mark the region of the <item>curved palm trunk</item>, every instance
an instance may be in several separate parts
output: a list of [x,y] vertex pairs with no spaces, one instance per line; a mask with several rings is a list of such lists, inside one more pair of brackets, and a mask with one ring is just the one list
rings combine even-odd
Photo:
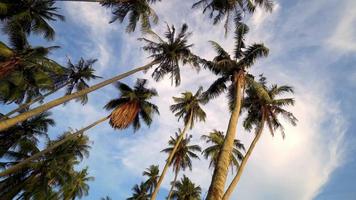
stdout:
[[151,197],[151,200],[155,200],[157,197],[160,186],[161,185],[165,175],[166,174],[170,164],[172,161],[173,157],[177,150],[179,145],[183,138],[190,126],[192,119],[192,115],[191,115],[187,124],[185,124],[184,128],[179,137],[176,144],[175,145],[167,160],[163,170],[159,178],[157,185],[154,190]]
[[86,131],[95,126],[109,119],[110,115],[101,119],[78,131],[53,144],[47,148],[39,152],[38,152],[30,157],[7,169],[2,172],[0,172],[0,177],[6,176],[17,171],[21,169],[31,162],[32,161],[39,158],[45,154],[49,152],[68,141],[82,134]]
[[229,167],[234,140],[236,136],[236,130],[239,116],[241,108],[242,96],[242,92],[244,84],[244,72],[241,71],[235,75],[234,80],[236,84],[236,96],[234,108],[233,108],[224,142],[221,150],[219,154],[218,161],[214,171],[212,179],[211,184],[208,191],[207,200],[221,200],[224,193],[224,189]]
[[154,61],[150,63],[141,67],[139,67],[109,79],[94,85],[90,87],[71,94],[63,97],[58,98],[47,103],[37,107],[33,109],[18,115],[14,117],[0,122],[0,131],[1,131],[13,126],[18,123],[24,121],[29,118],[35,116],[44,112],[52,108],[62,104],[71,100],[99,89],[105,86],[127,77],[137,72],[142,71],[148,70],[149,68],[155,64],[157,64],[157,61]]
[[256,133],[255,137],[250,146],[239,167],[237,173],[234,178],[230,184],[223,197],[223,200],[227,200],[230,199],[230,198],[240,179],[248,160],[252,153],[252,152],[254,149],[262,134],[263,129],[265,121],[265,117],[263,115],[261,122],[261,123]]
[[171,190],[170,188],[169,194],[167,198],[167,200],[170,200],[172,195],[175,184],[177,180],[178,174],[178,172],[180,171],[176,170],[174,179],[172,183]]
[[69,84],[69,82],[61,86],[56,89],[53,90],[49,92],[42,96],[40,96],[34,99],[27,103],[21,104],[20,106],[1,117],[1,119],[5,119],[9,117],[14,114],[14,113],[19,112],[24,109],[28,108],[35,103],[47,97],[61,89]]

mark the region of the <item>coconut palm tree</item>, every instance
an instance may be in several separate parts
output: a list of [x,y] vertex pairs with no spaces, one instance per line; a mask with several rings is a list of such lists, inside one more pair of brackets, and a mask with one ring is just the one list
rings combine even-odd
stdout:
[[[249,131],[255,128],[255,137],[250,146],[245,156],[242,161],[240,166],[232,182],[225,193],[223,199],[228,200],[238,183],[249,158],[250,158],[251,154],[260,138],[264,128],[265,123],[273,137],[276,130],[280,130],[283,138],[285,137],[284,128],[279,118],[281,116],[290,123],[295,126],[297,121],[296,117],[290,112],[284,109],[287,106],[294,106],[294,99],[284,97],[287,92],[288,93],[293,93],[293,89],[289,86],[284,85],[280,86],[276,85],[272,85],[271,87],[267,87],[265,82],[265,78],[263,76],[259,82],[263,87],[267,91],[269,98],[264,98],[264,96],[259,94],[261,92],[254,87],[249,87],[246,92],[248,96],[245,98],[243,108],[247,110],[247,115],[243,123],[244,128]],[[279,98],[282,94],[283,97]]]
[[184,127],[179,136],[177,140],[176,144],[170,153],[159,179],[156,187],[151,197],[151,200],[155,200],[158,194],[159,188],[169,167],[170,163],[172,163],[174,155],[176,152],[181,141],[182,141],[188,130],[193,128],[195,122],[200,121],[205,121],[206,115],[204,111],[201,107],[201,104],[206,104],[206,99],[202,95],[203,88],[201,86],[195,94],[188,92],[184,92],[181,97],[173,97],[175,104],[171,105],[170,108],[173,113],[175,113],[175,116],[178,117],[178,122],[182,118],[184,122]]
[[147,80],[143,79],[137,79],[135,86],[131,88],[125,84],[121,83],[117,83],[116,87],[120,90],[121,94],[119,98],[109,101],[104,107],[109,110],[113,110],[110,115],[105,117],[98,120],[86,127],[74,133],[70,134],[62,140],[58,141],[45,149],[37,153],[17,164],[7,169],[0,173],[0,177],[7,175],[20,170],[30,163],[33,160],[37,159],[43,155],[52,151],[57,148],[64,143],[71,140],[81,135],[86,131],[95,126],[109,119],[110,119],[110,124],[113,128],[118,129],[123,129],[128,127],[132,124],[134,131],[138,130],[141,126],[141,119],[148,127],[152,122],[152,118],[154,114],[159,113],[157,106],[148,101],[153,97],[158,95],[155,89],[150,88],[146,88]]
[[[179,144],[177,149],[170,164],[170,166],[172,166],[174,174],[175,174],[174,178],[172,182],[172,186],[169,192],[168,198],[166,199],[170,200],[172,195],[173,189],[176,183],[178,175],[180,171],[181,170],[185,171],[186,167],[192,170],[192,159],[199,159],[198,155],[194,152],[201,152],[201,147],[198,145],[191,145],[189,144],[192,136],[190,135],[182,140]],[[162,150],[161,152],[164,152],[169,154],[172,152],[178,141],[180,133],[178,134],[176,131],[174,139],[171,135],[169,142],[168,140],[169,147]],[[179,132],[181,132],[180,129]]]
[[243,14],[247,12],[250,13],[254,13],[256,7],[263,7],[266,11],[271,12],[273,8],[273,0],[199,0],[193,4],[192,8],[202,8],[204,14],[206,11],[210,12],[209,15],[210,18],[213,18],[213,25],[217,24],[225,19],[224,27],[225,29],[225,35],[228,30],[232,19],[234,22],[234,24],[239,23],[242,19]]
[[151,29],[151,23],[157,24],[158,20],[158,17],[155,12],[151,7],[151,4],[161,0],[54,0],[57,1],[62,1],[85,2],[96,2],[100,3],[103,7],[110,8],[112,11],[113,16],[110,22],[111,23],[118,21],[122,24],[126,18],[128,22],[126,29],[127,32],[134,32],[139,21],[141,25],[141,30],[145,32]]
[[127,200],[149,200],[148,189],[146,184],[142,182],[141,183],[140,185],[136,184],[132,189],[133,193],[132,197],[127,198]]
[[[217,163],[218,157],[223,145],[224,139],[225,137],[223,132],[215,129],[213,131],[208,134],[210,135],[202,135],[202,139],[206,141],[207,145],[211,143],[211,146],[208,146],[202,153],[206,159],[210,159],[210,161],[209,168],[213,168],[214,169]],[[234,141],[234,145],[231,156],[230,162],[230,166],[232,171],[233,171],[235,167],[237,170],[239,166],[239,162],[243,159],[243,154],[240,150],[245,150],[244,146],[239,140],[235,139]]]
[[[159,64],[154,71],[154,77],[158,80],[172,70],[176,71],[172,74],[176,74],[177,66],[179,67],[181,63],[186,65],[188,61],[194,65],[194,66],[198,66],[196,62],[196,58],[187,58],[186,53],[192,45],[187,45],[187,26],[183,25],[181,30],[177,36],[178,37],[174,37],[175,32],[173,27],[167,31],[166,36],[169,41],[167,42],[163,41],[159,41],[159,43],[153,44],[148,44],[143,48],[150,52],[153,52],[152,57],[153,61],[148,64],[134,69],[94,85],[90,87],[74,93],[51,101],[19,115],[15,117],[5,120],[0,121],[0,131],[10,127],[32,116],[37,115],[54,107],[62,104],[66,102],[84,95],[108,85],[133,74],[140,71],[146,71],[156,64]],[[176,76],[173,77],[176,80],[181,80]],[[171,41],[172,38],[175,41]],[[169,51],[166,50],[168,47]],[[156,74],[159,72],[160,75]],[[152,34],[157,35],[152,32]]]
[[78,172],[74,171],[70,178],[70,181],[66,183],[65,184],[62,189],[62,191],[63,199],[68,200],[75,200],[76,197],[82,198],[83,196],[87,196],[89,191],[89,187],[88,182],[94,180],[94,178],[89,176],[88,175],[88,168],[84,168],[84,169]]
[[[59,194],[57,190],[61,191],[66,183],[67,185],[73,178],[74,168],[84,156],[88,156],[89,153],[88,148],[88,137],[82,135],[70,141],[64,143],[56,149],[45,155],[44,155],[30,163],[27,167],[20,171],[15,173],[9,174],[0,181],[0,196],[6,199],[12,199],[16,196],[20,199],[59,199]],[[20,148],[16,153],[9,154],[9,158],[17,161],[9,163],[14,164],[26,158],[32,153]],[[47,146],[62,140],[63,138],[67,137],[67,132],[56,140],[48,142]]]
[[178,200],[201,200],[201,190],[200,186],[196,186],[188,177],[184,175],[181,179],[181,180],[177,182],[174,186],[173,194],[172,195],[173,199]]
[[236,27],[235,34],[235,44],[234,55],[230,56],[218,43],[211,41],[211,43],[218,55],[211,61],[201,60],[202,64],[216,75],[220,77],[213,82],[211,86],[204,93],[207,99],[211,99],[218,96],[226,91],[228,94],[229,106],[231,114],[224,142],[218,158],[217,164],[215,168],[208,194],[208,200],[221,200],[223,193],[231,157],[230,156],[233,149],[234,141],[236,134],[236,129],[241,107],[241,102],[246,81],[252,82],[247,74],[246,70],[252,66],[258,58],[267,56],[269,51],[263,44],[254,44],[250,46],[245,46],[245,36],[249,30],[246,24],[241,23]]
[[51,76],[64,74],[63,67],[47,57],[52,50],[59,48],[58,46],[44,47],[32,47],[28,42],[24,33],[20,27],[11,31],[9,42],[9,46],[4,43],[0,42],[0,101],[7,103],[15,102],[20,103],[25,100],[28,102],[33,98],[40,95],[42,90],[43,91],[51,90],[54,86]]
[[58,13],[58,8],[54,6],[54,0],[2,0],[2,5],[7,9],[3,10],[5,12],[0,12],[0,19],[5,25],[4,29],[7,34],[13,27],[20,25],[27,34],[30,34],[31,32],[43,34],[46,39],[50,40],[54,39],[55,31],[48,22],[49,21],[64,20],[64,17]]
[[144,182],[147,186],[147,188],[150,194],[151,195],[154,189],[157,185],[157,184],[159,177],[159,166],[157,165],[152,165],[143,172],[143,176],[147,176],[149,178]]
[[5,131],[0,132],[0,158],[4,156],[8,152],[12,149],[15,149],[21,146],[26,144],[27,150],[25,151],[30,151],[29,147],[35,150],[38,143],[40,137],[48,138],[47,132],[50,126],[54,126],[55,124],[54,120],[50,118],[50,113],[46,112],[39,115],[29,119]]
[[[17,108],[7,113],[3,118],[8,118],[13,114],[22,110],[27,109],[32,105],[40,101],[61,89],[65,87],[67,88],[66,95],[68,95],[72,93],[74,89],[77,91],[79,91],[89,87],[89,86],[86,82],[94,79],[102,78],[94,74],[95,70],[94,71],[93,64],[98,60],[94,59],[84,60],[82,57],[77,64],[73,64],[69,59],[68,62],[68,67],[64,69],[65,73],[63,74],[55,75],[57,80],[55,82],[55,88],[51,91],[34,99],[27,103],[21,105]],[[88,99],[86,94],[77,99],[83,104],[87,103]]]

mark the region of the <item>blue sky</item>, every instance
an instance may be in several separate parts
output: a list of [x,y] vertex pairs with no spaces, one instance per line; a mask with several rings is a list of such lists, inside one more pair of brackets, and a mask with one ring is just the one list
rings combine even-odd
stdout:
[[[278,0],[272,14],[258,10],[254,16],[245,20],[251,30],[247,42],[264,42],[270,49],[270,56],[259,61],[250,72],[256,74],[265,73],[270,83],[287,84],[295,87],[296,106],[292,110],[299,120],[298,127],[285,126],[287,135],[283,141],[279,134],[273,137],[266,131],[256,149],[236,191],[233,199],[246,199],[257,200],[268,199],[281,200],[285,199],[305,200],[314,199],[321,200],[338,199],[349,200],[356,199],[354,184],[356,178],[355,137],[356,120],[355,109],[356,96],[354,92],[356,88],[356,2],[352,0],[320,0],[316,1],[298,0]],[[151,128],[144,128],[134,134],[132,130],[115,131],[106,123],[100,125],[87,132],[92,142],[92,147],[89,158],[84,161],[82,165],[88,165],[91,174],[96,180],[90,183],[90,194],[85,199],[98,199],[107,195],[116,200],[124,199],[130,196],[132,186],[143,180],[141,172],[151,164],[159,164],[161,168],[167,156],[159,151],[166,147],[167,139],[183,124],[175,119],[168,109],[168,105],[172,103],[172,97],[186,90],[194,91],[201,85],[205,88],[214,80],[214,76],[203,70],[197,73],[188,66],[183,66],[182,71],[182,84],[178,87],[172,87],[168,79],[155,83],[148,74],[138,74],[123,81],[131,85],[137,77],[150,79],[150,85],[158,90],[160,97],[153,100],[160,108],[161,115],[156,117]],[[108,24],[111,12],[94,3],[85,3],[67,2],[58,4],[66,18],[66,22],[54,23],[57,34],[55,41],[50,44],[37,37],[32,38],[33,44],[59,45],[63,47],[51,56],[63,65],[69,56],[75,62],[81,57],[99,59],[96,65],[98,75],[106,78],[144,64],[150,61],[141,48],[141,44],[137,39],[141,33],[128,34],[124,32],[124,26],[117,23]],[[222,26],[212,26],[209,19],[198,10],[190,10],[191,0],[166,0],[154,6],[161,22],[153,29],[160,34],[165,30],[165,21],[178,27],[185,22],[193,33],[190,42],[194,43],[193,52],[206,58],[212,58],[214,54],[208,43],[209,40],[217,41],[228,50],[233,51],[232,33],[225,39]],[[111,99],[120,95],[111,85],[89,95],[89,103],[83,107],[80,103],[72,102],[51,110],[58,125],[50,130],[50,136],[54,137],[69,127],[78,129],[108,114],[102,107]],[[225,131],[229,116],[225,97],[220,97],[204,107],[208,116],[206,123],[197,125],[191,132],[193,136],[193,142],[205,146],[199,138],[213,129]],[[208,169],[208,161],[202,159],[193,163],[193,172],[184,172],[206,192],[208,188],[212,171]],[[241,126],[237,135],[248,147],[253,135],[242,130]],[[166,194],[173,176],[171,171],[165,180],[160,196],[161,200]],[[0,110],[9,110],[11,105]]]

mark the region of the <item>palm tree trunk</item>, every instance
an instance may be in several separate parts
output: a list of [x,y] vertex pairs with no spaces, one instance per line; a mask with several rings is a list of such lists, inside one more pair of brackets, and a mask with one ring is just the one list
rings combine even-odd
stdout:
[[45,154],[53,150],[59,146],[72,139],[82,134],[86,131],[95,126],[109,119],[110,115],[100,119],[86,127],[74,133],[69,135],[63,139],[53,144],[47,148],[37,153],[26,159],[7,169],[2,172],[0,172],[0,177],[6,176],[19,170],[23,168],[32,161],[39,158]]
[[169,194],[167,198],[167,200],[170,200],[172,195],[175,184],[178,176],[179,171],[177,170],[176,170],[174,179],[172,183],[171,190],[170,188]]
[[161,185],[165,175],[166,174],[170,164],[172,161],[173,157],[177,150],[179,145],[183,138],[189,128],[192,121],[192,115],[191,115],[187,124],[185,124],[184,128],[179,137],[176,144],[175,145],[167,160],[162,172],[160,176],[156,187],[155,188],[153,194],[152,192],[151,200],[156,200],[160,186]]
[[264,113],[259,127],[256,133],[255,137],[250,146],[239,167],[237,173],[226,191],[223,197],[223,200],[227,200],[230,199],[230,198],[240,179],[248,160],[252,153],[252,152],[254,149],[262,134],[263,129],[265,121]]
[[26,108],[28,108],[35,103],[47,97],[61,89],[69,84],[69,81],[61,86],[49,92],[42,96],[40,96],[30,101],[30,102],[19,105],[19,107],[9,112],[3,116],[2,115],[1,119],[5,119],[9,117],[15,113],[20,111]]
[[234,108],[233,108],[224,142],[221,150],[219,154],[218,161],[214,171],[210,187],[208,193],[207,200],[221,200],[224,193],[224,189],[230,163],[231,156],[233,145],[236,135],[236,130],[239,116],[241,107],[242,97],[242,92],[244,85],[244,77],[245,75],[243,71],[238,72],[240,73],[235,74],[234,81],[236,84],[236,96]]
[[14,117],[0,122],[0,131],[1,131],[13,126],[18,123],[24,121],[29,118],[35,116],[44,112],[52,108],[74,99],[91,92],[99,89],[105,86],[127,77],[137,72],[142,71],[148,70],[152,65],[159,63],[156,61],[154,61],[144,66],[142,66],[134,69],[109,79],[94,85],[90,87],[71,94],[63,97],[58,98],[47,103],[37,107],[33,109],[18,115]]
[[176,174],[175,172],[174,177],[171,188],[169,191],[168,195],[167,200],[170,200],[173,192],[174,185],[175,185],[177,181],[178,173],[180,171],[176,170]]

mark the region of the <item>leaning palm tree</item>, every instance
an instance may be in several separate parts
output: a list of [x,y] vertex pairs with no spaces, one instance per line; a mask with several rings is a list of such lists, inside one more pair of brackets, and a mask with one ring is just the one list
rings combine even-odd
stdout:
[[[143,39],[149,43],[143,48],[153,54],[151,56],[153,60],[148,64],[134,69],[94,85],[90,87],[66,96],[59,98],[30,110],[10,119],[0,121],[0,131],[10,127],[32,116],[37,115],[56,106],[60,105],[66,102],[77,98],[108,85],[133,74],[140,71],[145,71],[158,64],[153,74],[156,80],[160,80],[164,76],[170,73],[175,76],[170,76],[176,81],[174,82],[179,83],[180,77],[175,75],[180,65],[190,63],[197,67],[196,58],[191,53],[187,55],[191,46],[186,43],[189,35],[187,32],[187,25],[183,24],[181,31],[177,34],[175,34],[174,27],[170,28],[165,35],[168,41],[163,41],[162,39],[157,42],[150,43],[149,40]],[[153,36],[158,34],[152,32]]]
[[[77,64],[73,64],[69,59],[68,62],[68,67],[64,69],[64,74],[54,75],[58,80],[55,81],[55,88],[51,91],[34,99],[27,103],[22,104],[17,108],[5,114],[2,118],[8,118],[13,114],[20,111],[27,109],[32,105],[40,101],[61,89],[66,87],[66,96],[72,93],[74,89],[77,91],[79,91],[89,87],[87,82],[93,79],[102,78],[94,74],[95,70],[94,70],[93,65],[96,61],[96,59],[83,60],[85,59],[81,58]],[[77,99],[83,104],[87,103],[88,99],[86,94]]]
[[63,199],[68,200],[75,200],[76,197],[81,198],[88,195],[89,191],[89,187],[88,182],[94,180],[94,178],[89,176],[88,175],[88,168],[84,168],[84,169],[78,172],[73,171],[68,182],[65,183],[62,189],[62,193]]
[[14,26],[20,25],[27,34],[30,34],[31,32],[43,34],[45,38],[50,40],[54,39],[55,31],[48,22],[49,21],[64,20],[64,17],[58,13],[58,8],[54,6],[54,0],[2,0],[2,3],[6,8],[5,12],[0,12],[0,20],[6,24],[4,30],[8,33],[12,28]]
[[[188,167],[191,171],[192,169],[192,158],[195,159],[199,159],[198,155],[194,152],[201,152],[201,147],[198,145],[191,145],[189,144],[192,136],[190,135],[182,140],[179,144],[175,154],[174,154],[171,164],[170,162],[170,166],[172,166],[174,174],[174,178],[172,182],[172,186],[169,192],[168,197],[167,199],[170,200],[172,195],[173,189],[176,183],[179,172],[182,170],[184,171]],[[170,147],[164,149],[160,152],[164,152],[170,154],[173,150],[177,143],[179,138],[179,135],[176,131],[175,136],[175,138],[171,137],[168,143]]]
[[224,195],[223,199],[228,200],[238,183],[249,158],[256,145],[262,134],[265,124],[266,124],[273,137],[276,130],[280,130],[283,138],[285,137],[284,129],[282,124],[279,119],[280,115],[281,116],[293,125],[295,126],[297,121],[296,117],[290,112],[284,109],[288,106],[294,105],[294,99],[282,97],[283,98],[278,98],[278,96],[284,95],[287,93],[293,93],[293,89],[289,86],[281,86],[273,85],[268,88],[265,85],[265,78],[262,77],[260,84],[262,84],[268,94],[269,98],[264,98],[264,95],[260,95],[260,90],[253,87],[249,87],[246,92],[248,96],[245,98],[243,108],[247,110],[247,115],[243,123],[244,128],[249,131],[255,128],[255,137],[250,146],[245,156],[242,161],[240,166],[233,180]]
[[201,190],[200,186],[196,186],[188,177],[184,175],[181,180],[174,185],[174,188],[172,196],[174,200],[201,200]]
[[118,129],[124,129],[132,125],[135,132],[137,130],[141,127],[141,119],[148,126],[152,123],[152,119],[154,115],[159,113],[157,106],[148,101],[153,97],[158,95],[157,94],[156,90],[150,88],[146,88],[147,80],[143,79],[138,79],[135,84],[134,88],[130,88],[127,84],[119,83],[115,86],[120,90],[121,94],[119,98],[111,100],[106,104],[105,108],[109,110],[113,110],[110,115],[100,119],[86,127],[74,133],[70,134],[61,140],[54,143],[45,149],[37,153],[17,164],[7,169],[0,173],[0,177],[14,172],[19,170],[29,164],[33,160],[37,159],[43,155],[52,151],[64,143],[78,137],[91,128],[109,119],[110,119],[110,124],[113,128]]
[[257,6],[262,7],[267,11],[271,12],[273,8],[273,0],[199,0],[191,6],[194,8],[202,7],[204,14],[206,11],[210,11],[209,17],[213,19],[213,25],[217,24],[225,19],[224,27],[225,29],[225,34],[227,33],[231,20],[233,20],[235,24],[240,22],[242,19],[242,17],[245,12],[254,13]]
[[85,2],[96,2],[100,3],[103,7],[110,8],[112,11],[113,16],[110,22],[111,23],[118,21],[122,24],[127,17],[128,24],[126,28],[126,32],[134,32],[139,21],[141,25],[141,30],[145,32],[151,29],[151,23],[157,24],[158,20],[158,17],[155,12],[151,7],[151,4],[161,0],[53,0],[56,1],[62,1]]
[[158,194],[159,188],[169,167],[173,160],[173,158],[178,148],[180,143],[183,139],[189,129],[192,129],[196,121],[205,121],[206,115],[205,111],[201,108],[201,104],[206,104],[206,99],[202,97],[202,92],[203,88],[201,86],[194,95],[192,92],[186,92],[182,93],[182,97],[173,97],[175,104],[170,106],[171,111],[175,113],[175,115],[179,121],[182,117],[184,122],[184,127],[179,136],[175,145],[170,153],[165,165],[163,169],[157,185],[152,195],[151,200],[155,200]]
[[217,200],[221,199],[224,191],[224,187],[226,180],[231,157],[230,157],[233,147],[236,134],[237,123],[239,117],[244,87],[246,82],[247,81],[252,83],[250,76],[247,76],[246,70],[252,66],[258,58],[267,56],[269,51],[263,44],[254,44],[250,46],[245,46],[245,37],[248,31],[247,24],[239,23],[235,31],[235,48],[233,58],[217,43],[212,41],[210,41],[218,55],[211,61],[201,60],[202,63],[215,74],[220,77],[204,92],[206,98],[211,99],[218,96],[226,91],[228,94],[229,106],[231,113],[230,119],[224,142],[214,172],[208,194],[208,200]]
[[[217,163],[219,154],[222,148],[224,140],[225,137],[223,132],[214,129],[213,131],[208,134],[210,135],[202,135],[202,139],[206,141],[207,145],[211,143],[211,146],[208,146],[202,153],[206,159],[210,159],[210,161],[209,168],[213,168],[214,169]],[[239,162],[243,159],[243,154],[240,150],[245,150],[244,146],[239,140],[235,139],[234,141],[234,145],[231,156],[230,162],[230,166],[232,171],[233,171],[235,167],[237,170],[239,166]]]
[[147,189],[148,191],[146,184],[142,182],[141,183],[140,185],[136,184],[132,189],[133,192],[132,197],[127,198],[127,200],[149,200],[149,195],[147,193]]
[[159,177],[159,166],[157,165],[152,165],[143,172],[143,176],[147,176],[148,178],[145,182],[145,183],[150,194],[151,195],[154,189],[157,185],[157,184]]

